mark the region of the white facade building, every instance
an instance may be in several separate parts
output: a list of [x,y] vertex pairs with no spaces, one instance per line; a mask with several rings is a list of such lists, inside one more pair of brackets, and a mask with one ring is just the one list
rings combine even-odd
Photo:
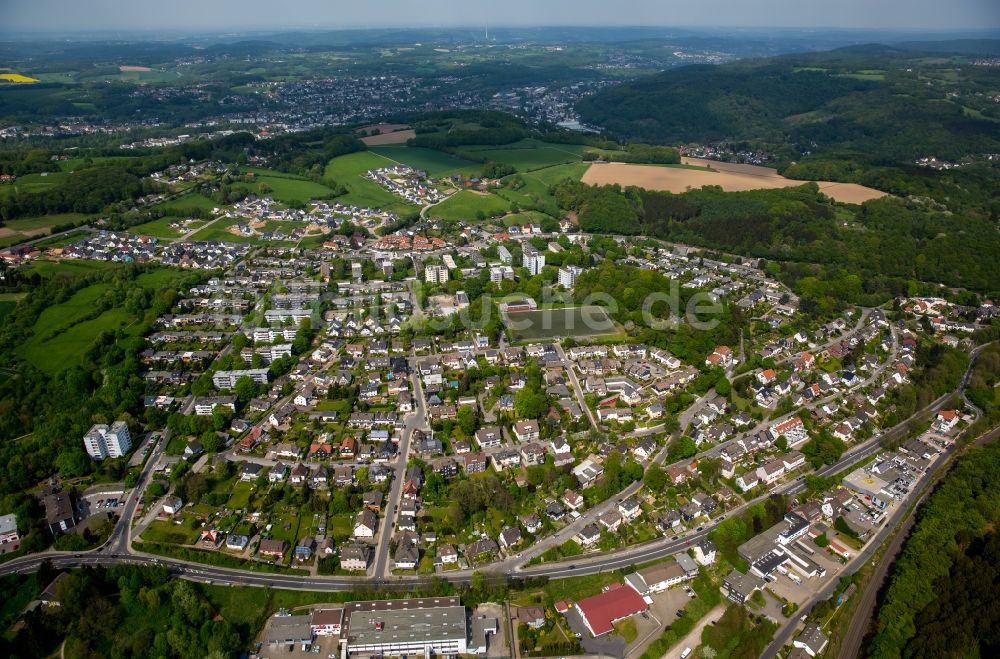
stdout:
[[87,452],[94,460],[102,460],[109,457],[113,458],[125,455],[131,447],[131,439],[127,424],[122,421],[117,421],[109,427],[104,424],[96,424],[84,435],[84,444]]

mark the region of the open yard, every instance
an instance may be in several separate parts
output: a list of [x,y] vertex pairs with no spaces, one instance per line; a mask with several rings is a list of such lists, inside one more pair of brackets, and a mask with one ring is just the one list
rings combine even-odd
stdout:
[[[168,225],[180,219],[173,216],[167,216],[139,225],[133,226],[128,228],[128,232],[134,234],[152,236],[162,238],[178,238],[183,235],[187,231],[179,231],[172,228]],[[204,220],[191,220],[187,230],[196,229],[205,224]]]
[[[808,182],[788,179],[769,168],[684,158],[684,163],[690,165],[709,165],[716,171],[665,166],[618,163],[596,163],[591,165],[583,176],[582,182],[593,185],[617,184],[678,193],[708,185],[717,185],[728,191],[739,191],[791,187],[802,185]],[[883,192],[857,184],[816,181],[822,192],[837,201],[848,203],[860,203],[885,196]]]
[[516,341],[526,341],[556,337],[579,337],[604,336],[616,334],[620,331],[603,308],[596,306],[545,309],[504,315],[504,323],[511,331]]
[[482,193],[464,190],[456,193],[441,203],[431,208],[428,212],[429,216],[446,220],[463,221],[469,222],[504,215],[511,209],[508,201],[501,197],[492,193]]

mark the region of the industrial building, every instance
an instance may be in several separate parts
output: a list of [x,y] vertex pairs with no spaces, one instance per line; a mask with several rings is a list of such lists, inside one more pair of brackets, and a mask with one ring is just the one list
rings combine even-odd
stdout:
[[450,654],[466,654],[468,650],[468,632],[466,610],[457,597],[352,602],[345,605],[343,626],[346,630],[347,654],[396,656],[407,655]]

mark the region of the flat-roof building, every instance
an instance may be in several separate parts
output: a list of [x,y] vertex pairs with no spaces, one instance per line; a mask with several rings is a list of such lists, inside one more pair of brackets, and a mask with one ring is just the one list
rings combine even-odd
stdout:
[[434,654],[466,654],[468,650],[468,635],[466,610],[457,597],[397,600],[385,600],[348,603],[345,607],[344,626],[347,630],[347,650],[349,654],[417,655]]
[[312,615],[277,615],[271,618],[267,627],[264,637],[264,642],[269,645],[276,645],[307,643],[312,643],[313,635],[311,623]]

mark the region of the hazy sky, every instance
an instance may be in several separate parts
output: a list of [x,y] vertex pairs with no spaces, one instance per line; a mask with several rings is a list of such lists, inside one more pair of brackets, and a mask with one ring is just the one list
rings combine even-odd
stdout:
[[216,31],[230,29],[302,27],[317,28],[357,28],[429,26],[506,25],[607,25],[831,27],[946,30],[1000,28],[1000,0],[502,0],[217,0],[1,0],[0,34],[23,31],[86,31],[132,29],[199,29]]

